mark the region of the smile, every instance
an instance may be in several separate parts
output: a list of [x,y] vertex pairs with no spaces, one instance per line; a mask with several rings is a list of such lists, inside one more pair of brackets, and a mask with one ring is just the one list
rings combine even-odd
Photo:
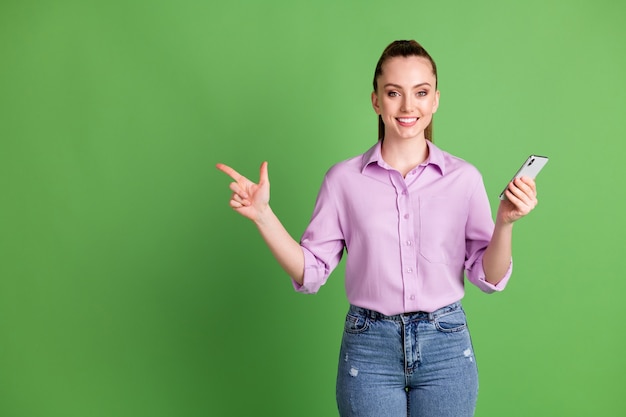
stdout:
[[410,118],[397,118],[396,120],[402,125],[410,125],[415,124],[418,119],[417,117],[414,117]]

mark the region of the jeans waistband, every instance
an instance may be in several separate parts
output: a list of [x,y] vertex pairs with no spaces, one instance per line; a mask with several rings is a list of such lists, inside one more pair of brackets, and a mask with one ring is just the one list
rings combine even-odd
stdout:
[[423,311],[405,313],[389,316],[373,310],[367,309],[352,305],[350,305],[350,312],[366,316],[374,320],[387,320],[403,322],[418,320],[427,320],[431,321],[440,316],[462,308],[461,302],[458,301],[431,312],[421,312]]

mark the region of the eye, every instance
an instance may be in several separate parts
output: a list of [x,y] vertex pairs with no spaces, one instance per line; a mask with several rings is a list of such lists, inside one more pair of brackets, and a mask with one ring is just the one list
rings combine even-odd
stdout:
[[420,97],[423,97],[428,95],[428,91],[427,91],[421,90],[423,91],[420,91],[416,94]]
[[398,97],[400,94],[396,91],[388,91],[387,94],[390,97]]

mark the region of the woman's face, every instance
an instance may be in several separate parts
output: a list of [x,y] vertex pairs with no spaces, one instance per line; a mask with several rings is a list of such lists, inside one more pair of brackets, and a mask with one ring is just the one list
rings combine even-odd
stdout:
[[377,114],[381,116],[385,127],[385,140],[424,138],[424,130],[430,123],[439,103],[439,92],[436,88],[436,81],[431,64],[428,59],[416,56],[390,58],[383,64],[382,73],[377,79],[378,88],[372,94],[372,105]]

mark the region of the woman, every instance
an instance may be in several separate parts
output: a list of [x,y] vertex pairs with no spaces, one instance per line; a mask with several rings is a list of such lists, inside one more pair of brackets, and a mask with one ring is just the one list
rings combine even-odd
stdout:
[[454,416],[473,416],[478,390],[477,369],[465,315],[460,303],[464,293],[464,277],[487,293],[504,289],[511,273],[511,244],[513,223],[531,211],[537,203],[535,182],[529,178],[516,179],[509,184],[505,200],[501,201],[494,224],[481,175],[472,165],[441,150],[432,143],[432,118],[439,105],[436,64],[428,53],[416,41],[395,41],[385,49],[376,67],[371,102],[379,118],[379,141],[365,153],[334,165],[325,175],[310,222],[299,243],[291,238],[269,206],[269,185],[267,162],[261,164],[259,184],[255,184],[226,165],[218,164],[218,168],[233,178],[231,207],[253,221],[279,263],[290,276],[297,291],[315,293],[338,264],[345,249],[348,254],[346,265],[346,291],[350,307],[346,319],[337,375],[337,402],[341,416]]

